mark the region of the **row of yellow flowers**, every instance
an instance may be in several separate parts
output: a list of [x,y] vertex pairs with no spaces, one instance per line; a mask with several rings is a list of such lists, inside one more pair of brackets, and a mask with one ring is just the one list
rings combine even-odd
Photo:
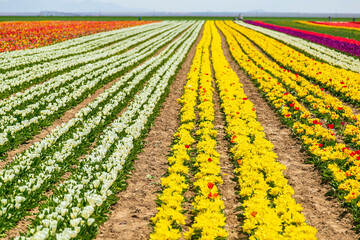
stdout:
[[360,74],[344,69],[332,66],[332,65],[315,60],[276,40],[255,31],[245,28],[241,30],[251,41],[254,41],[261,49],[277,62],[289,69],[309,78],[348,102],[355,103],[360,106]]
[[[343,134],[351,145],[356,146],[360,146],[360,116],[353,114],[353,113],[350,107],[346,106],[337,98],[323,91],[324,89],[311,83],[303,77],[288,70],[284,69],[276,63],[268,59],[254,47],[248,39],[242,35],[244,28],[232,22],[228,22],[228,25],[241,33],[233,31],[233,33],[240,44],[241,42],[241,47],[246,54],[263,70],[269,72],[272,76],[277,78],[290,92],[297,96],[299,100],[307,105],[317,117],[325,119],[330,129],[336,128],[334,129],[345,130],[338,132]],[[300,106],[295,106],[295,103],[290,103],[289,106],[293,113],[296,113]],[[257,39],[257,43],[264,40],[254,37],[251,39]],[[264,36],[262,37],[267,39],[268,37]]]
[[[196,53],[189,73],[183,96],[178,100],[183,106],[181,110],[180,118],[181,124],[174,136],[174,144],[171,151],[172,153],[168,160],[169,167],[166,177],[162,178],[161,182],[163,189],[162,193],[158,197],[158,213],[151,219],[154,226],[154,230],[149,239],[177,239],[181,238],[182,227],[185,223],[184,209],[182,207],[183,202],[185,201],[184,194],[189,187],[187,183],[190,181],[189,174],[189,165],[193,165],[196,170],[194,187],[197,191],[193,204],[194,223],[184,235],[185,239],[217,239],[226,238],[228,234],[224,229],[225,223],[224,204],[221,200],[217,185],[223,183],[220,176],[219,155],[215,150],[216,144],[216,137],[217,133],[213,126],[214,112],[212,97],[213,93],[209,46],[211,41],[211,33],[207,23],[204,28],[203,36],[197,47]],[[193,164],[190,154],[195,143],[197,155]],[[197,142],[192,136],[197,124],[199,128],[195,133],[200,140]],[[199,117],[200,123],[196,124],[196,111],[199,110]]]
[[[286,167],[276,161],[276,155],[273,151],[273,146],[266,138],[262,127],[257,120],[255,110],[252,104],[244,93],[242,87],[236,74],[231,68],[224,55],[221,46],[221,39],[214,24],[212,23],[213,40],[212,43],[212,58],[215,74],[217,86],[220,92],[220,97],[222,101],[222,108],[226,117],[227,127],[226,132],[232,144],[231,151],[236,167],[236,173],[238,174],[240,189],[239,193],[241,198],[244,220],[243,231],[249,235],[250,239],[315,239],[316,229],[307,225],[304,217],[301,213],[302,207],[290,196],[294,193],[292,188],[288,184],[282,172]],[[236,44],[236,40],[224,30],[224,24],[221,22],[217,22],[218,27],[223,31],[226,36],[231,49]]]
[[[360,180],[360,174],[359,157],[360,151],[351,151],[344,145],[333,142],[329,145],[330,149],[325,148],[319,151],[319,149],[315,146],[323,143],[322,142],[311,140],[307,137],[318,135],[325,130],[315,125],[320,125],[319,119],[307,119],[309,120],[305,123],[316,126],[308,126],[299,123],[295,125],[296,133],[302,136],[306,141],[306,145],[310,141],[315,147],[311,148],[318,151],[314,154],[323,161],[329,161],[340,160],[341,167],[334,163],[329,165],[330,172],[335,176],[335,180],[334,185],[339,188],[344,195],[344,200],[360,206],[357,198],[360,194],[360,183],[356,180]],[[350,142],[355,143],[357,146],[360,138],[360,122],[357,115],[354,115],[349,107],[342,106],[340,101],[328,94],[323,93],[319,87],[312,85],[305,79],[296,75],[296,79],[303,82],[302,86],[308,86],[308,89],[312,89],[317,92],[328,98],[326,106],[330,106],[331,102],[339,104],[333,106],[334,108],[344,112],[341,116],[347,120],[353,122],[346,125],[344,132],[344,134]],[[258,65],[265,66],[262,70],[266,70],[276,76],[280,81],[288,86],[294,86],[295,82],[291,82],[291,76],[295,77],[290,71],[286,70],[283,76],[277,74],[276,68],[279,69],[279,66],[272,62],[269,64],[262,64],[270,61],[263,56],[257,60],[253,56],[263,55],[251,45],[249,47],[248,41],[242,35],[235,31],[232,31],[241,45],[242,49],[247,49],[246,53],[249,55],[251,60],[256,62]],[[304,96],[301,87],[290,87],[299,99]],[[289,109],[292,109],[292,113],[296,113],[297,103],[289,103]],[[228,23],[229,25],[242,32],[243,28],[237,28],[237,24]],[[338,115],[334,111],[330,111],[331,117]],[[337,125],[328,124],[329,128],[332,128]],[[307,95],[305,98],[310,99],[312,95]],[[316,109],[316,107],[312,104],[311,108]],[[328,153],[333,154],[330,157]],[[308,94],[309,92],[304,91]]]
[[[338,197],[345,200],[350,206],[350,208],[353,213],[355,222],[359,222],[360,220],[357,213],[360,209],[358,204],[360,192],[360,185],[358,181],[360,178],[360,161],[356,155],[360,152],[356,151],[352,151],[343,144],[336,143],[334,133],[330,130],[324,128],[318,119],[314,119],[310,118],[310,113],[298,102],[297,97],[286,91],[282,84],[272,77],[268,72],[274,72],[270,69],[265,70],[257,66],[249,56],[239,46],[242,42],[237,42],[234,36],[238,32],[222,23],[218,25],[226,36],[232,55],[238,63],[245,71],[258,85],[263,92],[266,98],[276,109],[281,116],[284,122],[293,129],[294,133],[298,135],[306,148],[313,157],[314,163],[318,165],[323,171],[325,177],[332,181],[331,184],[338,192]],[[297,110],[291,107],[288,107],[291,103]]]
[[171,149],[171,155],[168,159],[169,166],[167,176],[161,179],[161,184],[163,188],[162,192],[158,196],[158,203],[159,205],[157,214],[151,220],[154,226],[153,231],[149,237],[153,240],[164,240],[177,239],[181,238],[182,227],[185,223],[184,209],[182,207],[184,200],[185,202],[184,193],[189,189],[188,180],[188,176],[189,170],[188,165],[191,159],[190,152],[195,141],[191,134],[195,128],[196,115],[195,113],[196,109],[198,92],[198,81],[202,56],[203,46],[207,39],[202,38],[197,47],[196,51],[190,71],[187,76],[187,82],[184,88],[184,93],[178,101],[182,106],[180,113],[180,125],[174,135],[174,143]]
[[276,63],[268,59],[254,47],[248,39],[241,34],[244,28],[232,22],[227,22],[229,26],[241,33],[234,32],[235,36],[238,42],[241,42],[241,47],[258,66],[269,72],[272,76],[276,77],[293,92],[301,99],[307,103],[312,109],[316,109],[320,114],[328,117],[328,121],[332,123],[338,123],[335,125],[340,125],[340,117],[351,120],[355,117],[352,113],[352,110],[348,107],[343,105],[339,99],[329,94],[325,93],[323,88],[321,88],[317,85],[312,84],[301,76],[283,68]]
[[217,132],[214,127],[213,123],[214,119],[213,86],[213,82],[210,58],[210,48],[211,39],[210,22],[205,23],[203,34],[207,41],[203,49],[203,56],[201,66],[198,103],[199,128],[196,132],[198,139],[196,150],[197,154],[193,165],[195,173],[194,187],[196,194],[193,203],[194,222],[189,230],[185,235],[185,239],[225,239],[228,235],[224,228],[226,221],[224,210],[224,203],[221,199],[217,186],[223,183],[220,174],[221,170],[219,165],[220,155],[216,150],[216,140]]

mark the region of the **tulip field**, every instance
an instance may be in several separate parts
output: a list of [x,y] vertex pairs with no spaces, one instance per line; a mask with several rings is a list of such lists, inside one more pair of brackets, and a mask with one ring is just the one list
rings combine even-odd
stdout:
[[339,28],[356,30],[360,30],[360,26],[359,22],[327,22],[309,21],[297,21],[298,23],[315,26],[319,26],[333,28]]
[[92,34],[100,32],[107,31],[145,24],[148,22],[120,21],[107,22],[95,21],[41,21],[39,22],[0,22],[0,52],[17,50],[40,47],[78,37]]
[[[75,21],[0,22],[0,239],[34,240],[105,239],[249,239],[253,240],[282,239],[360,239],[360,215],[360,41],[257,21],[187,20],[167,20],[163,21]],[[358,31],[356,23],[322,24],[328,28],[348,28]],[[323,23],[312,21],[298,21],[305,25],[319,25]]]

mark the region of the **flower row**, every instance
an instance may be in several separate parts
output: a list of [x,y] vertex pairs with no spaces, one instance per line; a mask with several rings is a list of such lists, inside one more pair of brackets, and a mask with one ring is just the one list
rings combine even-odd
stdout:
[[[94,140],[94,136],[99,135],[103,130],[117,115],[126,105],[127,101],[132,98],[147,79],[149,77],[157,79],[158,77],[151,74],[156,70],[164,66],[164,60],[168,59],[185,40],[195,32],[197,26],[193,26],[187,32],[176,41],[168,46],[161,54],[145,63],[129,73],[102,94],[92,103],[80,111],[76,118],[54,131],[43,140],[18,157],[1,171],[1,178],[2,182],[0,186],[3,190],[1,190],[3,210],[1,216],[4,219],[3,224],[8,222],[10,227],[30,208],[36,203],[46,189],[54,183],[58,181],[59,177],[68,169],[71,164],[76,164],[76,160]],[[146,89],[153,88],[155,83],[147,83]],[[138,114],[136,108],[132,108],[131,112],[134,116]],[[127,115],[123,115],[125,120],[130,121],[131,119]],[[144,95],[137,95],[136,99],[140,98],[145,99]],[[42,162],[36,161],[42,158]],[[152,92],[148,89],[147,94]],[[13,193],[10,195],[6,194],[9,192]],[[12,213],[16,211],[16,216]],[[61,142],[56,141],[60,138]]]
[[191,68],[187,76],[188,80],[184,88],[184,93],[178,101],[182,106],[180,113],[180,125],[174,135],[173,143],[168,161],[169,168],[165,177],[161,179],[162,191],[157,197],[159,207],[157,208],[158,212],[151,220],[154,226],[154,229],[149,238],[154,240],[161,239],[179,239],[181,236],[182,225],[185,225],[186,218],[183,214],[183,209],[182,205],[185,200],[184,193],[188,190],[189,186],[187,182],[189,170],[187,166],[191,158],[190,153],[194,139],[192,135],[195,125],[194,123],[196,119],[195,113],[197,97],[198,81],[198,75],[200,70],[200,66],[202,50],[203,37],[197,47]]
[[17,50],[31,48],[35,48],[52,44],[57,42],[61,42],[69,39],[100,32],[112,30],[146,24],[151,22],[144,21],[140,22],[136,21],[36,21],[32,22],[22,21],[16,22],[4,22],[0,24],[0,37],[2,40],[0,43],[0,52],[12,51]]
[[330,91],[346,101],[358,104],[360,103],[360,79],[359,81],[360,74],[347,70],[338,68],[325,63],[320,62],[314,59],[312,59],[286,45],[279,42],[260,33],[248,29],[242,28],[243,29],[242,33],[257,45],[269,56],[287,69],[299,74],[313,81],[325,89]]
[[307,25],[316,26],[326,27],[333,28],[338,28],[356,30],[360,30],[360,25],[356,23],[352,22],[327,22],[309,21],[294,21],[296,22]]
[[[42,85],[36,86],[23,93],[18,94],[11,98],[1,102],[5,105],[2,110],[4,114],[0,119],[2,124],[0,145],[2,152],[5,152],[32,136],[38,130],[52,122],[65,111],[78,103],[90,94],[94,92],[101,86],[114,79],[126,70],[130,69],[143,60],[150,56],[184,30],[186,26],[183,28],[166,32],[139,46],[121,55],[118,55],[93,65],[87,65],[77,71],[78,75],[71,74],[72,72],[62,75],[51,80]],[[26,101],[21,101],[23,96]],[[24,135],[24,131],[29,132]],[[17,106],[21,106],[20,110]]]
[[[141,33],[119,42],[103,48],[89,52],[68,57],[39,63],[22,69],[11,71],[7,71],[0,75],[1,89],[0,87],[1,93],[0,97],[3,98],[15,93],[35,84],[43,82],[54,76],[60,76],[72,73],[73,74],[78,74],[79,67],[83,67],[91,63],[95,64],[95,65],[105,61],[112,57],[117,56],[132,47],[134,47],[140,43],[146,41],[151,41],[151,38],[162,32],[169,30],[173,26],[169,26],[164,28],[155,29],[149,32]],[[175,27],[180,28],[179,24]]]
[[279,26],[258,21],[248,21],[248,20],[244,22],[254,25],[270,29],[291,35],[297,37],[305,39],[331,48],[356,56],[360,57],[360,47],[359,49],[360,41],[339,37],[335,37],[330,35],[317,33],[288,27]]
[[5,62],[22,59],[24,61],[29,57],[33,56],[34,57],[41,56],[47,53],[51,53],[56,54],[56,52],[60,52],[65,51],[70,48],[76,47],[78,45],[86,44],[91,41],[95,41],[104,37],[105,38],[113,35],[122,34],[123,32],[132,31],[138,28],[150,27],[149,26],[158,24],[160,23],[152,23],[144,25],[136,26],[130,28],[126,28],[105,32],[98,33],[76,38],[50,45],[39,48],[28,49],[20,51],[4,52],[0,53],[0,59]]
[[[350,107],[346,106],[337,98],[327,93],[325,93],[323,88],[313,84],[303,77],[293,73],[291,71],[284,69],[275,63],[268,59],[261,53],[242,35],[238,33],[234,33],[243,51],[251,57],[249,57],[256,65],[269,73],[285,86],[288,91],[297,96],[297,100],[305,104],[315,116],[324,119],[329,129],[343,129],[345,126],[344,132],[340,131],[339,133],[344,134],[347,141],[354,145],[360,146],[360,123],[357,116],[352,111]],[[283,113],[286,108],[289,119],[292,114],[299,114],[298,110],[302,107],[294,103],[290,103],[289,106],[283,106]],[[232,26],[241,33],[245,32],[246,36],[252,33],[246,32],[246,28],[239,27],[229,22],[229,26]],[[257,43],[259,43],[264,39],[263,38],[250,37]]]
[[281,41],[288,45],[289,45],[298,49],[304,53],[329,63],[332,65],[341,67],[356,72],[360,72],[360,60],[342,53],[312,42],[307,41],[300,38],[291,36],[283,33],[268,29],[256,26],[240,21],[236,21],[236,23],[244,27],[249,28]]
[[[241,198],[244,220],[243,228],[244,232],[248,234],[250,239],[315,239],[316,229],[306,224],[305,218],[301,213],[302,207],[290,196],[295,192],[287,183],[287,181],[282,172],[286,167],[276,161],[276,155],[273,151],[273,145],[265,138],[265,134],[263,128],[257,120],[255,110],[253,105],[248,99],[243,90],[236,73],[232,70],[223,53],[221,47],[221,40],[219,34],[213,39],[212,52],[213,65],[222,103],[221,105],[225,115],[227,124],[226,132],[231,142],[231,150],[239,179],[240,191],[239,193]],[[222,22],[216,22],[219,28],[225,36],[228,44],[235,59],[239,60],[238,55],[240,48],[227,26]],[[242,64],[244,60],[237,62]]]
[[[224,229],[225,223],[225,217],[223,212],[224,204],[221,199],[216,185],[223,183],[220,176],[219,155],[215,150],[216,142],[216,131],[213,126],[214,112],[212,97],[213,93],[211,72],[210,53],[209,48],[211,41],[211,33],[208,21],[204,27],[203,35],[197,47],[194,59],[188,76],[188,80],[184,88],[184,93],[179,102],[183,105],[180,116],[181,124],[174,135],[175,139],[171,151],[171,155],[168,159],[169,168],[166,177],[162,178],[162,184],[163,188],[162,192],[158,197],[159,205],[157,215],[151,220],[154,225],[154,230],[149,239],[179,239],[181,236],[182,225],[185,225],[185,216],[181,213],[183,212],[182,203],[186,200],[184,196],[189,187],[187,183],[191,180],[190,173],[193,175],[195,180],[192,185],[195,191],[195,196],[192,203],[193,207],[192,212],[194,219],[191,226],[188,231],[184,233],[185,239],[215,239],[226,238],[227,233]],[[194,128],[199,128],[196,132],[198,142],[193,139]],[[197,121],[196,110],[198,110],[199,122]],[[197,145],[194,150],[191,145]],[[191,170],[187,167],[191,165]]]
[[155,73],[149,80],[146,86],[135,98],[124,113],[106,129],[97,146],[83,159],[73,175],[57,187],[54,193],[42,207],[37,215],[34,223],[30,228],[27,237],[18,237],[18,239],[46,239],[55,237],[59,239],[70,239],[80,235],[89,239],[95,236],[98,224],[104,220],[104,212],[114,200],[114,194],[120,186],[135,154],[140,150],[140,141],[146,131],[150,127],[156,113],[168,90],[169,83],[174,77],[180,65],[198,34],[202,23],[197,23],[195,28],[181,40],[181,45],[177,45],[176,51]]
[[[236,31],[224,25],[223,31],[227,38],[228,42],[232,46],[230,50],[235,59],[238,63],[257,85],[265,97],[276,110],[281,117],[282,121],[290,127],[302,142],[304,146],[312,157],[312,161],[322,170],[325,178],[330,181],[339,198],[350,204],[350,209],[353,213],[355,222],[359,222],[357,201],[360,199],[359,195],[360,191],[352,190],[359,185],[354,184],[359,169],[358,151],[352,151],[343,144],[337,144],[333,131],[324,128],[319,120],[310,118],[311,113],[304,108],[298,101],[296,96],[286,91],[282,84],[277,79],[272,77],[269,73],[260,67],[243,51],[239,45],[241,42],[235,40]],[[298,107],[297,112],[293,114],[293,110],[289,110],[290,103],[294,107]]]
[[125,28],[118,30],[89,35],[89,36],[78,38],[49,46],[25,51],[8,52],[0,54],[0,59],[2,63],[0,67],[0,72],[4,73],[6,71],[17,69],[17,70],[40,62],[48,62],[53,60],[93,51],[118,42],[145,31],[149,31],[155,28],[159,28],[169,24],[168,22],[160,22],[162,23],[157,23],[142,25],[137,27]]
[[199,75],[198,102],[197,108],[199,117],[198,124],[198,128],[196,132],[197,139],[196,146],[196,155],[192,165],[194,169],[194,180],[193,184],[195,192],[195,196],[192,203],[194,219],[192,224],[188,231],[184,234],[185,239],[223,239],[227,238],[228,234],[224,228],[226,223],[226,218],[224,213],[225,207],[224,203],[221,198],[218,186],[223,183],[220,173],[220,155],[216,150],[217,140],[216,142],[217,133],[213,123],[215,116],[213,98],[213,81],[210,57],[210,45],[212,41],[212,32],[211,24],[208,20],[204,27],[203,37],[205,42],[203,46],[202,58]]

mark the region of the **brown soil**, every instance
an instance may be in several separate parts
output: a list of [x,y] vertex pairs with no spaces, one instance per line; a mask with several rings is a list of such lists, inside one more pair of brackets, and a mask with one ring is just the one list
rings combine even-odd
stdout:
[[257,88],[239,67],[232,57],[227,46],[224,36],[221,34],[224,52],[233,70],[235,70],[244,88],[244,92],[253,103],[256,110],[259,121],[265,129],[266,137],[271,141],[274,146],[274,150],[278,156],[278,161],[285,165],[287,169],[284,174],[287,176],[290,185],[294,188],[295,192],[294,199],[304,207],[303,212],[309,225],[316,227],[318,231],[317,237],[320,239],[358,239],[360,235],[355,233],[352,229],[354,227],[350,214],[345,211],[336,200],[325,197],[325,193],[330,190],[330,186],[321,184],[321,174],[311,165],[303,163],[309,156],[301,151],[301,143],[296,139],[292,138],[292,134],[291,130],[281,123],[274,111],[261,96]]
[[178,114],[181,107],[176,100],[182,95],[188,72],[192,63],[196,48],[201,36],[201,34],[191,49],[175,80],[171,86],[169,95],[164,104],[160,114],[156,119],[154,124],[145,140],[146,143],[142,153],[138,157],[134,164],[131,178],[127,180],[128,185],[126,190],[118,194],[120,199],[111,209],[112,213],[104,224],[100,226],[99,233],[96,239],[119,239],[119,235],[123,239],[148,239],[151,231],[150,220],[157,213],[155,200],[157,196],[156,192],[161,190],[160,185],[160,179],[166,171],[167,167],[167,155],[170,150],[170,144],[174,133],[179,125]]
[[240,214],[236,209],[240,204],[237,198],[236,192],[237,182],[234,181],[235,177],[234,171],[234,167],[228,154],[228,141],[226,140],[225,125],[225,120],[221,112],[219,96],[218,92],[215,89],[213,98],[215,114],[214,125],[218,133],[217,138],[218,145],[217,147],[217,151],[220,155],[221,176],[223,180],[223,184],[219,185],[219,189],[222,196],[221,200],[222,199],[225,205],[225,211],[226,221],[225,230],[227,230],[229,235],[229,239],[243,239],[244,237],[241,232],[240,223],[237,218],[237,214]]
[[[222,196],[222,201],[224,202],[225,208],[226,223],[225,228],[229,235],[228,236],[229,239],[244,239],[245,237],[241,231],[240,223],[237,218],[238,213],[237,208],[241,205],[237,198],[236,191],[238,185],[236,181],[236,176],[234,173],[234,167],[228,154],[229,152],[228,140],[226,138],[226,133],[225,118],[221,111],[221,106],[219,93],[216,87],[215,81],[213,81],[213,86],[214,90],[213,99],[215,116],[214,121],[214,126],[217,131],[217,151],[220,155],[221,176],[224,184],[219,185],[219,189]],[[212,73],[213,79],[215,78],[214,74],[214,70],[212,66]],[[210,59],[212,54],[210,50]]]
[[[197,155],[197,152],[194,152],[190,153],[190,160],[188,168],[189,168],[188,179],[188,189],[184,194],[185,200],[182,205],[183,211],[184,211],[185,221],[185,225],[182,227],[181,236],[179,240],[184,240],[185,238],[184,234],[188,232],[190,227],[192,226],[195,215],[193,211],[194,210],[193,205],[193,200],[196,196],[196,192],[194,188],[194,183],[196,180],[195,175],[197,171],[193,169],[192,169],[194,162],[195,164],[195,159]],[[195,109],[195,122],[199,121],[199,109]],[[191,145],[192,149],[196,149],[197,147],[197,141],[196,141]],[[194,133],[195,132],[199,130],[199,125],[195,123],[194,129]],[[200,34],[200,39],[202,38],[203,32],[203,30]]]
[[[188,185],[189,185],[188,189],[184,194],[185,200],[182,205],[183,210],[184,212],[185,220],[185,224],[182,229],[181,234],[181,236],[179,240],[184,240],[185,238],[184,234],[188,232],[190,227],[192,226],[194,217],[195,217],[193,210],[193,199],[195,198],[196,194],[194,188],[194,183],[197,179],[193,176],[196,174],[196,171],[192,169],[197,154],[196,152],[192,152],[191,154],[190,152],[190,157],[188,179]],[[199,121],[199,109],[195,108],[195,122]],[[200,129],[199,128],[199,124],[195,124],[193,131],[195,132]],[[197,141],[195,141],[193,145],[192,143],[192,148],[195,149],[197,148]],[[199,36],[199,39],[201,39],[203,35],[204,25]],[[196,45],[197,47],[198,43],[197,41]]]

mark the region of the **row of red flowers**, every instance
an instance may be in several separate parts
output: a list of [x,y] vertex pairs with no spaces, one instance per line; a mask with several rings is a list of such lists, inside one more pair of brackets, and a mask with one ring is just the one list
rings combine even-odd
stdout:
[[312,23],[320,25],[334,26],[339,27],[356,28],[360,28],[360,24],[359,24],[360,22],[325,22],[309,21]]
[[147,24],[152,22],[146,21],[72,21],[41,21],[27,22],[4,22],[0,23],[0,52],[12,51],[17,50],[40,47],[63,41],[70,39],[92,34],[107,31]]

